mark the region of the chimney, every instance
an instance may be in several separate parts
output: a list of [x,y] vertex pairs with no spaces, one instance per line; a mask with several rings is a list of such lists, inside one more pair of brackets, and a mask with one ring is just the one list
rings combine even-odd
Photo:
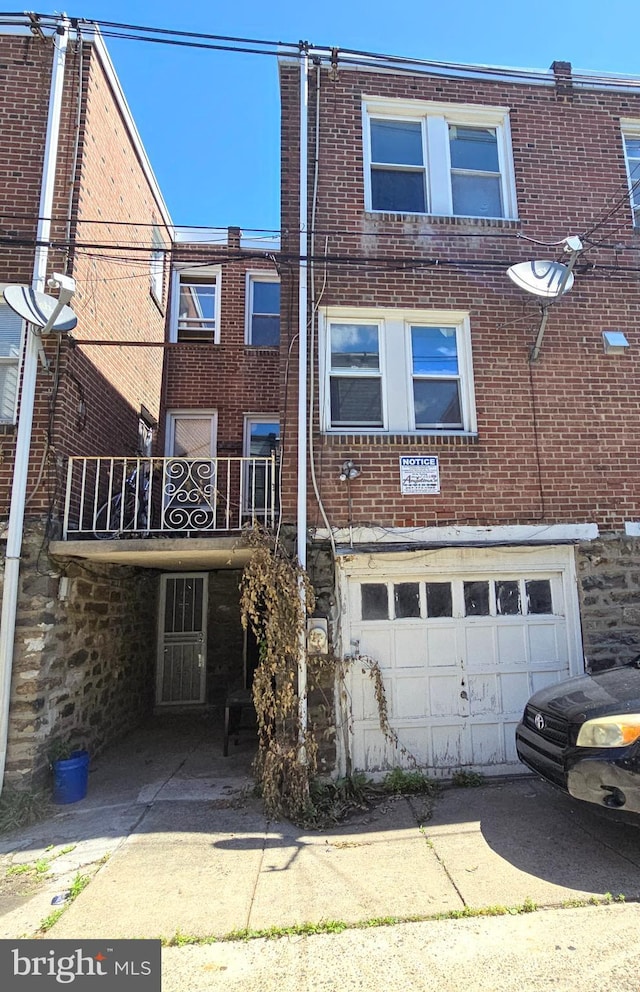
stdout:
[[556,91],[558,97],[567,97],[572,96],[573,92],[572,66],[570,62],[562,61],[554,61],[550,67],[554,74]]

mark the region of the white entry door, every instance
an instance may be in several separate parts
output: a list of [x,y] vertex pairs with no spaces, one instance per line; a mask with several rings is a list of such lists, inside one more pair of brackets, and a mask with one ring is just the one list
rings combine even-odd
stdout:
[[435,774],[449,775],[460,767],[494,774],[518,766],[513,732],[528,698],[534,691],[579,671],[581,656],[570,549],[532,549],[525,553],[515,548],[510,553],[478,550],[428,552],[420,565],[418,556],[370,555],[362,567],[355,556],[343,567],[348,572],[345,609],[349,640],[344,652],[355,656],[346,681],[350,703],[352,759],[355,767],[370,770],[407,764],[407,755],[389,745],[380,731],[374,685],[359,657],[370,658],[379,664],[384,680],[390,723],[404,749]]
[[157,705],[179,705],[203,703],[205,699],[206,653],[207,573],[180,573],[172,575],[163,575],[161,581],[161,602],[159,626],[159,645],[156,696]]

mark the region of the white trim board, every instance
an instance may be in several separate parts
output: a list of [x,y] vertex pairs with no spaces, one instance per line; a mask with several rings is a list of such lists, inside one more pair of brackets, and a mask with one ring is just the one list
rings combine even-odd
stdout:
[[[469,545],[505,543],[516,544],[526,543],[549,544],[596,540],[599,535],[598,525],[594,524],[557,524],[553,525],[515,525],[482,527],[462,526],[401,528],[363,527],[345,528],[333,531],[333,538],[336,543],[347,543],[351,546],[362,544],[428,544],[445,546],[454,544]],[[314,534],[317,540],[329,540],[329,531],[319,528]]]

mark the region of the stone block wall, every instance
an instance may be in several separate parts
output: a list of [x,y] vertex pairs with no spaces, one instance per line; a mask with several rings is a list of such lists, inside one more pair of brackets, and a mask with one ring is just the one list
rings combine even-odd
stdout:
[[594,671],[616,664],[621,664],[640,655],[640,539],[619,534],[606,534],[595,541],[579,545],[577,553],[577,569],[585,659]]
[[60,738],[88,747],[92,755],[123,736],[153,710],[156,655],[157,573],[106,565],[77,564],[57,565],[47,557],[40,525],[27,528],[23,549],[12,688],[6,781],[25,787],[44,783],[48,769],[48,753],[53,741]]

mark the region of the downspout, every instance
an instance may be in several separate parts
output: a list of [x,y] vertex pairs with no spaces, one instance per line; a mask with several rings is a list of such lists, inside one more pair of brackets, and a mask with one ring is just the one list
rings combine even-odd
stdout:
[[[300,568],[306,571],[307,559],[306,547],[307,529],[307,365],[308,361],[307,322],[308,296],[308,244],[307,240],[308,226],[307,181],[308,157],[308,97],[309,49],[308,43],[301,43],[300,60],[300,128],[299,172],[299,245],[298,348],[298,437],[297,460],[297,557]],[[306,635],[306,623],[301,633],[298,662],[298,710],[300,729],[300,762],[306,765],[306,755],[304,744],[308,721]],[[299,590],[303,618],[306,618],[306,596],[304,586],[300,581]]]
[[[10,697],[17,607],[26,492],[38,362],[39,336],[27,325],[24,359],[9,518],[8,522],[3,595],[0,619],[0,792],[3,786],[8,741]],[[44,292],[48,257],[48,251],[53,203],[68,34],[70,23],[66,17],[61,17],[53,37],[54,46],[47,127],[46,133],[32,285],[36,291]]]

